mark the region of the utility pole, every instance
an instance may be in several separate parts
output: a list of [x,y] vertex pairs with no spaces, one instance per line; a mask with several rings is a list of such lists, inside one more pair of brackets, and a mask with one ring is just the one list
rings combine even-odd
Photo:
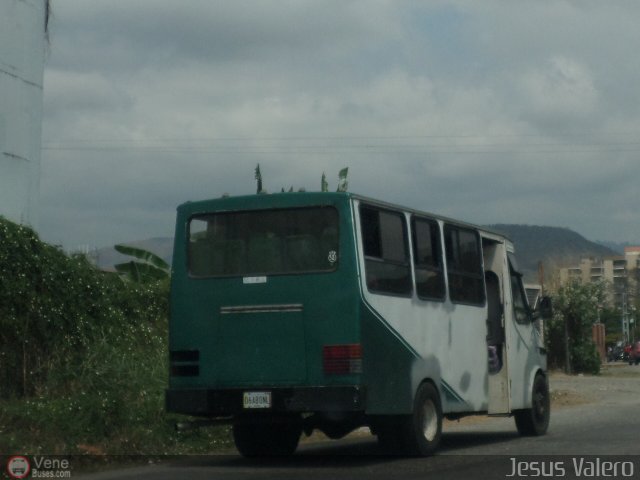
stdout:
[[629,333],[629,326],[627,314],[627,296],[626,292],[622,292],[622,319],[621,317],[622,324],[622,333],[625,344],[628,344],[630,340]]
[[565,363],[565,373],[571,374],[571,365],[569,345],[569,334],[568,317],[565,317],[564,327],[565,329],[564,333]]

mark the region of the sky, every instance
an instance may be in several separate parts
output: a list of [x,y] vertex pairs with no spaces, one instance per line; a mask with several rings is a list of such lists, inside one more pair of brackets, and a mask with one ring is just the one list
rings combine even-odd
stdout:
[[340,168],[349,167],[349,191],[478,224],[510,223],[567,227],[592,240],[640,243],[639,177],[640,135],[640,1],[542,1],[276,0],[232,1],[192,0],[54,0],[45,66],[40,225],[43,240],[69,248],[98,247],[173,234],[176,207],[185,201],[255,193],[254,169],[259,162],[267,191],[275,192],[292,187],[319,190],[323,171],[334,190]]

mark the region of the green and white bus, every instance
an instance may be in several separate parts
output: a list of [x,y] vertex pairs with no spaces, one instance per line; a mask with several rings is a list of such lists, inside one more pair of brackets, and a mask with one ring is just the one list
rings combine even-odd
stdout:
[[243,456],[294,454],[302,434],[318,429],[331,438],[341,438],[358,427],[368,426],[382,445],[413,455],[429,455],[439,446],[443,417],[456,419],[466,415],[513,416],[520,434],[541,436],[548,429],[550,410],[545,351],[535,319],[550,314],[550,304],[545,300],[541,311],[531,312],[510,241],[499,233],[458,221],[348,193],[289,193],[232,197],[185,203],[178,208],[171,290],[170,347],[170,376],[166,399],[167,411],[231,422],[236,446]]

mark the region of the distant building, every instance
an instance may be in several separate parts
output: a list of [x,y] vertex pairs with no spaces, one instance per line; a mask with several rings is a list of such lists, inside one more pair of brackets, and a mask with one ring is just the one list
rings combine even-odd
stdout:
[[[621,313],[622,336],[625,342],[633,340],[635,328],[631,328],[634,320],[634,307],[640,300],[640,246],[625,247],[624,255],[601,258],[583,258],[579,265],[560,269],[560,285],[575,281],[585,284],[590,283],[604,282],[609,306],[619,309]],[[594,342],[596,337],[594,332]]]
[[635,297],[638,291],[638,284],[640,268],[640,246],[625,247],[625,255],[599,258],[583,258],[579,265],[560,269],[560,284],[564,285],[572,281],[577,281],[584,284],[589,283],[606,282],[608,299],[611,305],[622,309],[629,300],[630,296]]
[[640,269],[640,246],[629,246],[624,248],[625,256],[627,260],[628,264],[632,266],[632,268]]
[[0,0],[0,215],[16,222],[37,226],[41,149],[44,55],[49,8],[49,0]]

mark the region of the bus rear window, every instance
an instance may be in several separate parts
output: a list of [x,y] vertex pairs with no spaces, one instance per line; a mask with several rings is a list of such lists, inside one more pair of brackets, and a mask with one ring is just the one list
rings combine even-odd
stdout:
[[334,207],[316,207],[291,209],[217,213],[194,216],[189,222],[188,255],[189,272],[196,277],[262,275],[330,271],[337,267],[338,255],[338,213]]

